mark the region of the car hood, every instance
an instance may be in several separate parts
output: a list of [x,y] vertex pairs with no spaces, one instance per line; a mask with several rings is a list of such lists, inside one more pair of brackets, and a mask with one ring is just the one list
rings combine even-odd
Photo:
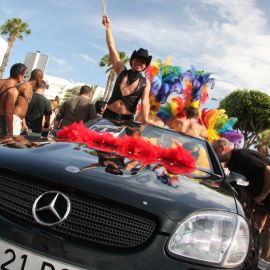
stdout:
[[[179,221],[193,212],[205,209],[213,209],[237,212],[235,200],[230,188],[225,182],[214,182],[210,181],[211,185],[209,185],[209,181],[194,179],[181,175],[171,175],[163,177],[162,168],[155,168],[152,166],[145,167],[138,171],[128,171],[121,165],[121,175],[116,174],[106,171],[104,166],[100,166],[100,157],[95,150],[87,148],[86,146],[74,143],[60,142],[36,141],[31,141],[27,140],[28,145],[20,142],[16,145],[9,143],[2,143],[0,150],[0,167],[10,172],[15,172],[23,174],[25,176],[38,181],[49,181],[58,188],[62,187],[79,190],[82,192],[91,194],[146,211],[158,217],[161,221],[161,227],[166,227],[165,220]],[[168,184],[167,177],[174,177],[173,185]],[[104,156],[101,163],[104,162]]]

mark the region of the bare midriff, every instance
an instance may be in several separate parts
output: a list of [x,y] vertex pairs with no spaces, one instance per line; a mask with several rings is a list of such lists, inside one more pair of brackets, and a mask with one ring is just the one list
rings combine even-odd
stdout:
[[108,103],[107,108],[110,110],[119,114],[128,115],[132,115],[132,113],[127,110],[129,109],[127,109],[125,104],[122,100],[118,100],[112,103],[113,104],[109,104]]

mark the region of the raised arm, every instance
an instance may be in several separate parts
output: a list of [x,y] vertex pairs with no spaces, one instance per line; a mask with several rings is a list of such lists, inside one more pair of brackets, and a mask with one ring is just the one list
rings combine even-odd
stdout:
[[109,55],[110,55],[114,71],[115,71],[117,75],[119,75],[125,67],[124,66],[120,59],[119,55],[116,49],[115,43],[112,32],[111,25],[111,24],[108,17],[104,15],[102,18],[102,22],[105,27],[106,39],[107,46],[109,51]]

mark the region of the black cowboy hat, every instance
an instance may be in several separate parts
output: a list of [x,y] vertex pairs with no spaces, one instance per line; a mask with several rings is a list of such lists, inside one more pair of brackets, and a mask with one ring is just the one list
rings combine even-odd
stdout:
[[141,48],[140,49],[136,51],[137,50],[134,50],[130,58],[130,66],[132,62],[135,58],[137,58],[145,60],[146,64],[146,66],[150,66],[149,65],[152,59],[152,55],[151,57],[148,53],[148,50]]

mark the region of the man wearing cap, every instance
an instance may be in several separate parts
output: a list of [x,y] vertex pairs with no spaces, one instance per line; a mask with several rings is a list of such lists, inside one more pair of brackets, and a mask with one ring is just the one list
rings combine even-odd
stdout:
[[114,70],[118,76],[114,86],[112,94],[108,102],[107,107],[103,115],[103,118],[125,120],[133,120],[136,110],[138,102],[141,100],[142,119],[144,123],[150,123],[148,118],[150,106],[149,102],[150,82],[141,74],[151,62],[152,56],[148,55],[148,50],[141,48],[131,54],[130,61],[131,69],[127,70],[123,63],[121,61],[118,53],[116,49],[114,39],[112,34],[111,25],[108,17],[104,15],[102,18],[102,22],[105,27],[106,35],[106,40],[110,56]]

